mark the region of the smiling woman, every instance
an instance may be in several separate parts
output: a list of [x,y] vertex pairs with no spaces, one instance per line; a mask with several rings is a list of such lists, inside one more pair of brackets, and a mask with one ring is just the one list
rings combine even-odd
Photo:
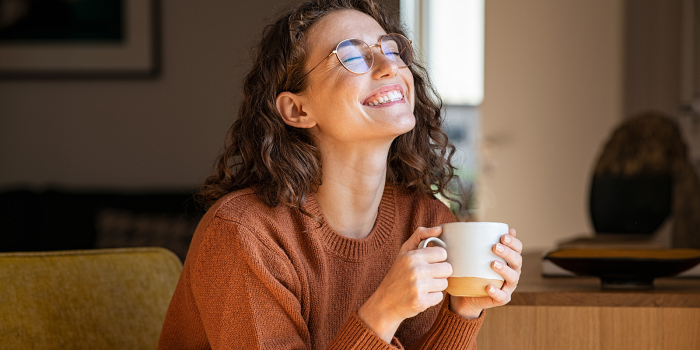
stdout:
[[244,96],[237,119],[229,132],[225,152],[217,159],[215,174],[207,179],[200,198],[210,207],[197,228],[161,334],[159,348],[303,349],[476,349],[475,339],[483,319],[483,309],[506,304],[519,279],[522,245],[511,229],[492,250],[508,264],[495,264],[491,267],[506,280],[501,289],[488,286],[488,297],[445,297],[444,291],[452,271],[442,247],[417,248],[421,240],[440,235],[440,224],[455,221],[454,215],[435,195],[451,196],[445,189],[454,172],[450,160],[454,150],[441,128],[440,99],[431,87],[424,69],[414,61],[411,43],[380,7],[369,0],[312,0],[290,10],[265,29],[253,67],[244,82]]
[[[338,20],[328,20],[324,29],[314,23],[334,12],[358,7],[357,14],[364,23],[369,22],[383,34],[394,32],[402,35],[403,31],[372,2],[358,1],[349,5],[339,1],[324,3],[324,10],[318,10],[322,5],[310,3],[266,28],[252,69],[244,81],[244,97],[236,120],[229,133],[226,149],[217,162],[216,173],[206,181],[201,199],[210,204],[234,190],[255,186],[260,188],[261,199],[271,206],[282,204],[302,208],[305,199],[321,182],[320,154],[311,129],[290,125],[281,117],[277,99],[278,94],[285,92],[327,101],[343,96],[338,87],[327,86],[331,78],[362,81],[359,75],[343,68],[338,60],[323,60],[347,38],[340,35],[329,36],[335,31],[327,26],[339,26]],[[440,101],[428,80],[426,71],[419,63],[410,63],[408,69],[400,69],[402,76],[408,75],[415,83],[411,87],[410,109],[418,116],[414,130],[400,136],[391,145],[387,169],[389,182],[400,182],[425,194],[432,194],[431,184],[437,184],[437,192],[445,192],[447,182],[453,176],[450,160],[454,150],[441,128]],[[338,104],[328,103],[333,115],[347,111]],[[378,55],[371,54],[378,67],[383,66]],[[319,80],[318,84],[310,85],[306,75]],[[376,43],[380,37],[369,38],[364,34],[367,43]],[[355,101],[350,101],[350,107],[355,113],[359,105]],[[310,40],[314,35],[320,36],[324,43]],[[365,92],[364,98],[370,97],[371,92]],[[353,26],[351,22],[342,26]]]

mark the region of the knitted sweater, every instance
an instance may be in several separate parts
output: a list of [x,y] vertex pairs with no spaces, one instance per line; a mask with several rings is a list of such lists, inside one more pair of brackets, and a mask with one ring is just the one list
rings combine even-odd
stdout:
[[[377,288],[390,268],[402,245],[419,226],[428,227],[456,220],[448,208],[436,199],[411,194],[400,188],[387,185],[382,197],[375,226],[369,235],[361,240],[347,238],[337,233],[322,220],[322,224],[294,209],[282,205],[272,208],[265,205],[251,189],[236,191],[219,200],[205,215],[195,232],[179,282],[168,309],[158,349],[404,349],[476,349],[476,335],[483,321],[484,313],[477,319],[467,320],[449,310],[449,297],[441,304],[430,308],[401,324],[390,345],[381,339],[358,318],[356,312]],[[324,218],[315,198],[310,196],[305,206],[306,211]]]

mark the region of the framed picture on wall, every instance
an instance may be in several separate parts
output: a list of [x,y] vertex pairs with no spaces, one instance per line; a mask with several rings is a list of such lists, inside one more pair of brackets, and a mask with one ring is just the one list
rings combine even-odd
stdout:
[[153,78],[159,74],[158,25],[158,0],[0,0],[0,78]]

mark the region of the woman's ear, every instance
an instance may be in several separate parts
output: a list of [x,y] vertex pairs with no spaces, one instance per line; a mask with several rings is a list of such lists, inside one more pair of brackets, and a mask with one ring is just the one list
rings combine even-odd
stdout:
[[276,102],[276,106],[284,122],[292,127],[301,128],[313,128],[316,124],[309,116],[304,107],[304,100],[301,96],[285,91],[277,95]]

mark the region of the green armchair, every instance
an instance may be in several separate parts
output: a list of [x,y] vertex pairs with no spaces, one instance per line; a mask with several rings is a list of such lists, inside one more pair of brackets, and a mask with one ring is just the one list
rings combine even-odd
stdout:
[[15,253],[0,254],[0,347],[10,349],[156,349],[160,332],[168,306],[181,272],[182,265],[178,257],[168,250],[161,248],[122,248],[112,249]]

